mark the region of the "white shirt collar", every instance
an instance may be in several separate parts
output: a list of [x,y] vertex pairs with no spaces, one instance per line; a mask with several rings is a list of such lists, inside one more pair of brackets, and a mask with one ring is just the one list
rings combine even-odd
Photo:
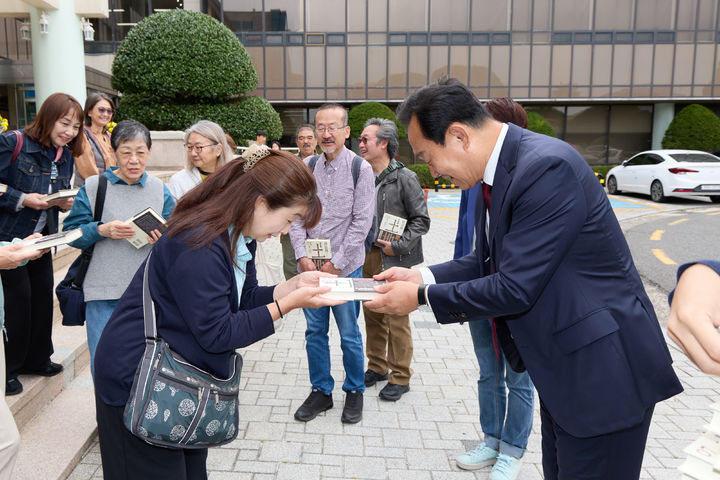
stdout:
[[504,139],[508,130],[508,124],[503,122],[501,130],[493,150],[489,158],[484,171],[483,182],[491,186],[494,184],[494,178],[499,157]]

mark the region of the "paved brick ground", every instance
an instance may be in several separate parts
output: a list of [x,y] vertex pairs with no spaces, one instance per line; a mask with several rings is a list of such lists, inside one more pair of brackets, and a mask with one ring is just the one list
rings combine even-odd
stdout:
[[[306,424],[294,421],[293,414],[309,392],[306,355],[304,348],[304,318],[301,312],[293,312],[275,335],[243,351],[245,361],[243,387],[240,399],[243,406],[238,440],[224,447],[211,449],[208,462],[209,478],[213,480],[323,479],[460,480],[488,477],[489,469],[466,473],[455,466],[454,458],[477,444],[483,438],[479,427],[476,385],[478,370],[467,325],[438,326],[431,314],[412,313],[414,351],[411,391],[396,403],[381,402],[376,395],[384,382],[366,390],[363,422],[355,425],[342,425],[340,417],[344,397],[341,388],[343,373],[337,328],[331,328],[331,355],[336,387],[334,395],[335,408]],[[642,475],[642,479],[675,479],[680,477],[677,467],[682,460],[682,448],[699,435],[711,416],[708,405],[720,395],[720,380],[703,375],[675,348],[671,346],[676,370],[686,388],[685,392],[657,406],[650,431]],[[425,256],[429,262],[436,263],[451,258],[457,215],[456,207],[431,208],[432,229],[424,239]],[[542,479],[539,424],[536,400],[535,420],[520,478],[526,480]],[[96,441],[69,478],[73,480],[102,478],[98,445]],[[667,318],[666,293],[648,284],[648,291],[655,304],[659,319]],[[270,261],[279,261],[278,245],[268,244],[264,249]]]

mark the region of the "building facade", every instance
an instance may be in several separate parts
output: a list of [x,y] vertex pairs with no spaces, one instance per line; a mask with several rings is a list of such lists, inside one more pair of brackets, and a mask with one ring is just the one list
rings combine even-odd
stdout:
[[[367,101],[379,101],[393,107],[414,90],[446,75],[461,79],[482,99],[509,96],[548,119],[560,137],[574,145],[591,164],[616,163],[645,148],[658,147],[664,131],[676,110],[690,103],[701,103],[718,112],[720,96],[720,0],[109,0],[109,18],[93,20],[97,34],[95,42],[86,42],[86,57],[98,57],[86,63],[108,71],[111,62],[98,59],[111,56],[130,27],[149,13],[169,8],[187,8],[213,15],[235,33],[252,56],[260,81],[254,94],[266,97],[281,114],[287,135],[293,134],[295,126],[312,119],[316,106],[329,101],[351,105]],[[0,85],[4,67],[0,62]]]

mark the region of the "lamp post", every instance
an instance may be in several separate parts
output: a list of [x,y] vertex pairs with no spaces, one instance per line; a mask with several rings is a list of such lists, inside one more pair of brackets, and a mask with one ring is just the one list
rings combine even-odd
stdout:
[[44,35],[47,35],[49,31],[49,17],[46,12],[43,11],[41,14],[39,19],[40,33]]

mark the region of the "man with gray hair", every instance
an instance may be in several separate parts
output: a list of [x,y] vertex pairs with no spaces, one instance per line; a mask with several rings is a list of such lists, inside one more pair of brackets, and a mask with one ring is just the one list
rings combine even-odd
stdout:
[[[371,278],[385,269],[395,266],[409,267],[421,263],[423,259],[421,236],[429,230],[430,220],[423,192],[415,173],[394,158],[399,146],[397,128],[393,121],[381,118],[371,118],[366,123],[359,140],[360,153],[371,165],[375,174],[376,198],[375,220],[379,233],[366,256],[363,268],[363,277]],[[408,315],[396,315],[376,313],[363,307],[366,326],[366,350],[369,364],[364,378],[366,387],[374,385],[378,381],[386,380],[390,369],[388,382],[379,393],[381,400],[396,401],[409,390],[409,381],[413,372],[410,366],[413,352],[413,344]]]

